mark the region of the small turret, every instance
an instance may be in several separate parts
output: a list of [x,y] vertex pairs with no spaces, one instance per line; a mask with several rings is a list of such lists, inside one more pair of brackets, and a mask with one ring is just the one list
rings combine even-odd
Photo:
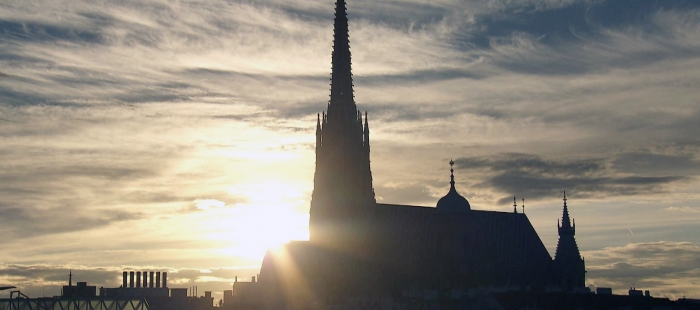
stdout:
[[364,135],[364,143],[367,149],[368,147],[369,149],[369,129],[367,112],[365,110]]
[[316,138],[316,148],[318,148],[321,144],[322,131],[321,126],[320,114],[317,114],[317,119]]
[[561,227],[558,222],[558,230],[559,236],[566,235],[575,235],[575,231],[571,224],[571,222],[568,210],[566,194],[564,191],[564,196],[563,200],[564,202],[562,216]]

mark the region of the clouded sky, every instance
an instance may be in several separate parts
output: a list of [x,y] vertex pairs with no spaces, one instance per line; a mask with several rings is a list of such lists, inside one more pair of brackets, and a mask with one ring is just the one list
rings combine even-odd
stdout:
[[[0,285],[16,285],[30,296],[57,295],[71,268],[76,280],[107,287],[119,286],[122,270],[170,270],[171,286],[198,286],[200,291],[229,289],[234,277],[249,278],[257,273],[265,247],[308,237],[308,210],[313,178],[316,113],[323,111],[328,100],[334,2],[330,0],[270,1],[94,1],[72,0],[39,1],[9,0],[0,3],[0,238]],[[512,197],[526,198],[526,213],[553,256],[556,243],[556,219],[561,216],[562,192],[567,191],[571,215],[577,220],[577,242],[586,260],[589,285],[610,286],[622,295],[629,286],[652,290],[654,296],[700,296],[700,4],[696,1],[604,0],[347,0],[357,106],[368,111],[372,136],[372,169],[379,202],[433,206],[449,187],[449,159],[455,158],[457,189],[477,209],[512,211]]]

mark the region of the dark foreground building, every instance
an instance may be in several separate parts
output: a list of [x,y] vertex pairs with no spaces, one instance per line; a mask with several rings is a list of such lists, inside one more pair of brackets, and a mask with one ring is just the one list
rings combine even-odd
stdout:
[[207,291],[204,296],[197,297],[193,295],[188,296],[188,288],[169,288],[167,284],[167,272],[162,272],[163,277],[161,283],[161,272],[148,271],[130,272],[124,271],[123,280],[121,287],[109,288],[100,287],[98,296],[96,286],[90,286],[85,282],[77,282],[77,287],[72,284],[72,272],[70,272],[68,285],[62,286],[61,296],[33,298],[27,296],[18,291],[12,291],[9,299],[0,299],[0,310],[214,310],[213,300],[211,292]]
[[452,174],[449,192],[432,207],[376,203],[370,166],[370,134],[367,113],[360,114],[354,100],[345,0],[338,0],[336,4],[330,99],[325,113],[318,115],[316,137],[316,167],[310,213],[310,242],[290,242],[281,250],[268,252],[264,259],[259,280],[259,293],[264,306],[271,309],[298,308],[344,303],[351,299],[404,294],[408,291],[466,289],[485,287],[510,287],[525,291],[542,291],[553,284],[563,291],[584,287],[585,268],[574,239],[575,227],[571,225],[565,199],[562,222],[559,228],[560,239],[554,261],[524,213],[472,210],[468,201],[457,192]]

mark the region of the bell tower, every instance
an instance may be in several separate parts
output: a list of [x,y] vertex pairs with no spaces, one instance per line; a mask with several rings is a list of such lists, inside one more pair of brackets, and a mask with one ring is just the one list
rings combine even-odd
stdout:
[[318,114],[316,134],[316,166],[310,212],[310,241],[315,243],[334,246],[347,247],[364,239],[368,228],[368,222],[376,204],[370,168],[369,126],[366,111],[363,117],[354,100],[348,27],[345,0],[337,0],[335,12],[330,95],[326,113]]

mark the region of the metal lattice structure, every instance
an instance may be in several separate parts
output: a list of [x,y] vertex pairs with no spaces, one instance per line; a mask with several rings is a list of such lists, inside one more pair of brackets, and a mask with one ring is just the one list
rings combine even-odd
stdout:
[[45,298],[44,298],[19,298],[0,299],[0,310],[149,310],[148,302],[143,298],[139,299],[116,299],[112,298],[84,299]]

